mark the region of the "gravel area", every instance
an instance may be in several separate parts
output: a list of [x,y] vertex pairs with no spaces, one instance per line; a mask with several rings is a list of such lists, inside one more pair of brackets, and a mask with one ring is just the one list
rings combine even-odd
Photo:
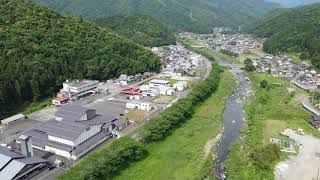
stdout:
[[285,135],[296,141],[299,146],[299,152],[296,156],[290,155],[288,160],[278,163],[276,167],[274,172],[275,176],[275,180],[307,180],[320,179],[320,140],[312,136],[308,135],[302,135],[296,134],[292,129],[287,129],[282,133]]

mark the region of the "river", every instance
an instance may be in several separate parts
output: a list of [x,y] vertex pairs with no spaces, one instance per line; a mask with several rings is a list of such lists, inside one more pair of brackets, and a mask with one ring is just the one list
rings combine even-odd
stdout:
[[215,175],[217,179],[222,180],[227,179],[227,174],[225,168],[224,163],[227,158],[228,152],[231,145],[235,141],[240,138],[240,130],[243,124],[244,114],[243,108],[245,103],[245,100],[251,90],[251,86],[249,81],[247,80],[245,72],[238,67],[228,63],[226,60],[220,58],[217,59],[220,65],[228,67],[235,75],[238,86],[234,91],[232,95],[228,98],[223,115],[223,126],[222,135],[219,142],[217,146],[216,153],[217,155],[214,162],[215,168]]

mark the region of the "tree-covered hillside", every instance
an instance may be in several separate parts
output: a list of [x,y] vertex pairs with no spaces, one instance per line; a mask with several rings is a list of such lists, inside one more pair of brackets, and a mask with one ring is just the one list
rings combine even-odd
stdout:
[[38,3],[45,5],[62,12],[76,16],[81,16],[86,19],[93,20],[102,17],[120,15],[139,14],[148,15],[153,17],[166,25],[170,28],[177,31],[186,31],[207,32],[211,31],[212,26],[229,26],[238,27],[238,26],[253,20],[258,16],[264,14],[276,6],[275,4],[267,2],[264,0],[89,0],[32,0]]
[[282,9],[275,11],[268,16],[261,20],[257,23],[249,30],[255,34],[262,37],[268,37],[268,39],[264,45],[264,49],[266,52],[275,53],[282,51],[291,52],[297,52],[301,53],[301,59],[311,59],[313,64],[316,68],[320,69],[320,4],[313,4],[315,5],[310,5],[299,8],[287,9]]
[[54,12],[46,8],[40,7],[29,2],[21,0],[0,0],[0,117],[6,114],[14,108],[28,101],[35,101],[44,96],[52,96],[54,89],[63,81],[67,78],[86,78],[102,80],[115,77],[122,73],[132,74],[147,71],[158,71],[160,67],[160,63],[159,58],[141,46],[134,43],[113,33],[103,29],[91,23],[85,23],[70,17],[65,17]]
[[158,21],[153,18],[149,16],[141,15],[134,15],[130,16],[115,16],[103,18],[100,18],[94,21],[101,27],[109,28],[119,34],[131,39],[135,42],[140,44],[144,46],[151,47],[167,45],[174,44],[176,43],[176,39],[174,33],[167,28]]
[[315,3],[320,2],[320,0],[268,0],[268,1],[276,3],[278,3],[284,7],[292,7],[305,5]]

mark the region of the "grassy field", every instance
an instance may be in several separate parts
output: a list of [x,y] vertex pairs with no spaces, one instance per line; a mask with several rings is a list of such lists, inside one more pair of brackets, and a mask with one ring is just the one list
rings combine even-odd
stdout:
[[122,180],[145,179],[159,180],[168,179],[168,180],[177,179],[185,180],[190,179],[202,179],[210,170],[212,160],[212,156],[209,152],[213,147],[207,142],[211,142],[220,132],[222,125],[221,119],[225,104],[228,97],[231,93],[235,86],[234,77],[229,71],[223,72],[218,90],[200,106],[197,108],[195,113],[192,118],[185,123],[164,141],[147,145],[147,148],[150,154],[147,158],[139,162],[133,164],[125,170],[114,179]]
[[184,44],[185,43],[190,46],[202,46],[206,44],[208,42],[205,40],[197,40],[191,39],[193,40],[189,39],[191,40],[184,40]]
[[[265,74],[259,74],[255,73],[250,75],[253,85],[253,89],[256,94],[255,98],[245,106],[246,118],[246,125],[243,131],[245,138],[233,146],[226,164],[229,176],[229,179],[273,179],[273,169],[260,169],[253,165],[252,166],[252,161],[249,157],[249,153],[259,146],[266,145],[269,141],[271,137],[282,137],[281,133],[284,129],[289,128],[296,130],[299,128],[303,128],[307,134],[311,134],[315,136],[320,136],[319,132],[311,128],[308,122],[311,114],[302,108],[300,104],[296,103],[296,99],[291,99],[286,103],[282,100],[288,95],[287,88],[289,85],[289,80],[286,80],[272,77]],[[260,88],[260,82],[264,79],[268,81],[270,86],[269,88],[265,89]],[[282,159],[287,157],[287,154],[283,154]],[[276,86],[273,84],[280,84],[284,86]]]
[[230,63],[233,63],[236,64],[241,62],[236,58],[229,55],[224,54],[214,50],[213,49],[203,48],[202,50],[206,52],[212,56],[214,57],[218,57],[222,58],[226,60]]
[[21,113],[25,115],[30,114],[34,112],[42,109],[46,107],[51,105],[51,100],[53,99],[49,98],[48,99],[40,100],[42,101],[32,103],[27,106],[23,108]]

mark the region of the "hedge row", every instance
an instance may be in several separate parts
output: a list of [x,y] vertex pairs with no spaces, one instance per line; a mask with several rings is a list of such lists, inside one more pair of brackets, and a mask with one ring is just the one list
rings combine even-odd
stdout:
[[186,97],[181,99],[176,103],[172,106],[167,109],[163,112],[156,118],[146,123],[142,130],[140,131],[139,136],[143,142],[148,143],[162,140],[169,135],[172,131],[178,127],[190,117],[194,113],[195,107],[201,103],[211,95],[217,88],[219,83],[221,69],[216,63],[212,63],[212,70],[209,76],[206,80],[200,82],[195,86],[190,94]]
[[79,180],[100,179],[110,179],[120,171],[130,164],[129,163],[140,160],[147,156],[147,151],[140,142],[128,137],[123,137],[103,147],[97,151],[92,153],[88,155],[73,166],[67,171],[58,177],[57,179],[62,180],[66,180],[75,179]]

